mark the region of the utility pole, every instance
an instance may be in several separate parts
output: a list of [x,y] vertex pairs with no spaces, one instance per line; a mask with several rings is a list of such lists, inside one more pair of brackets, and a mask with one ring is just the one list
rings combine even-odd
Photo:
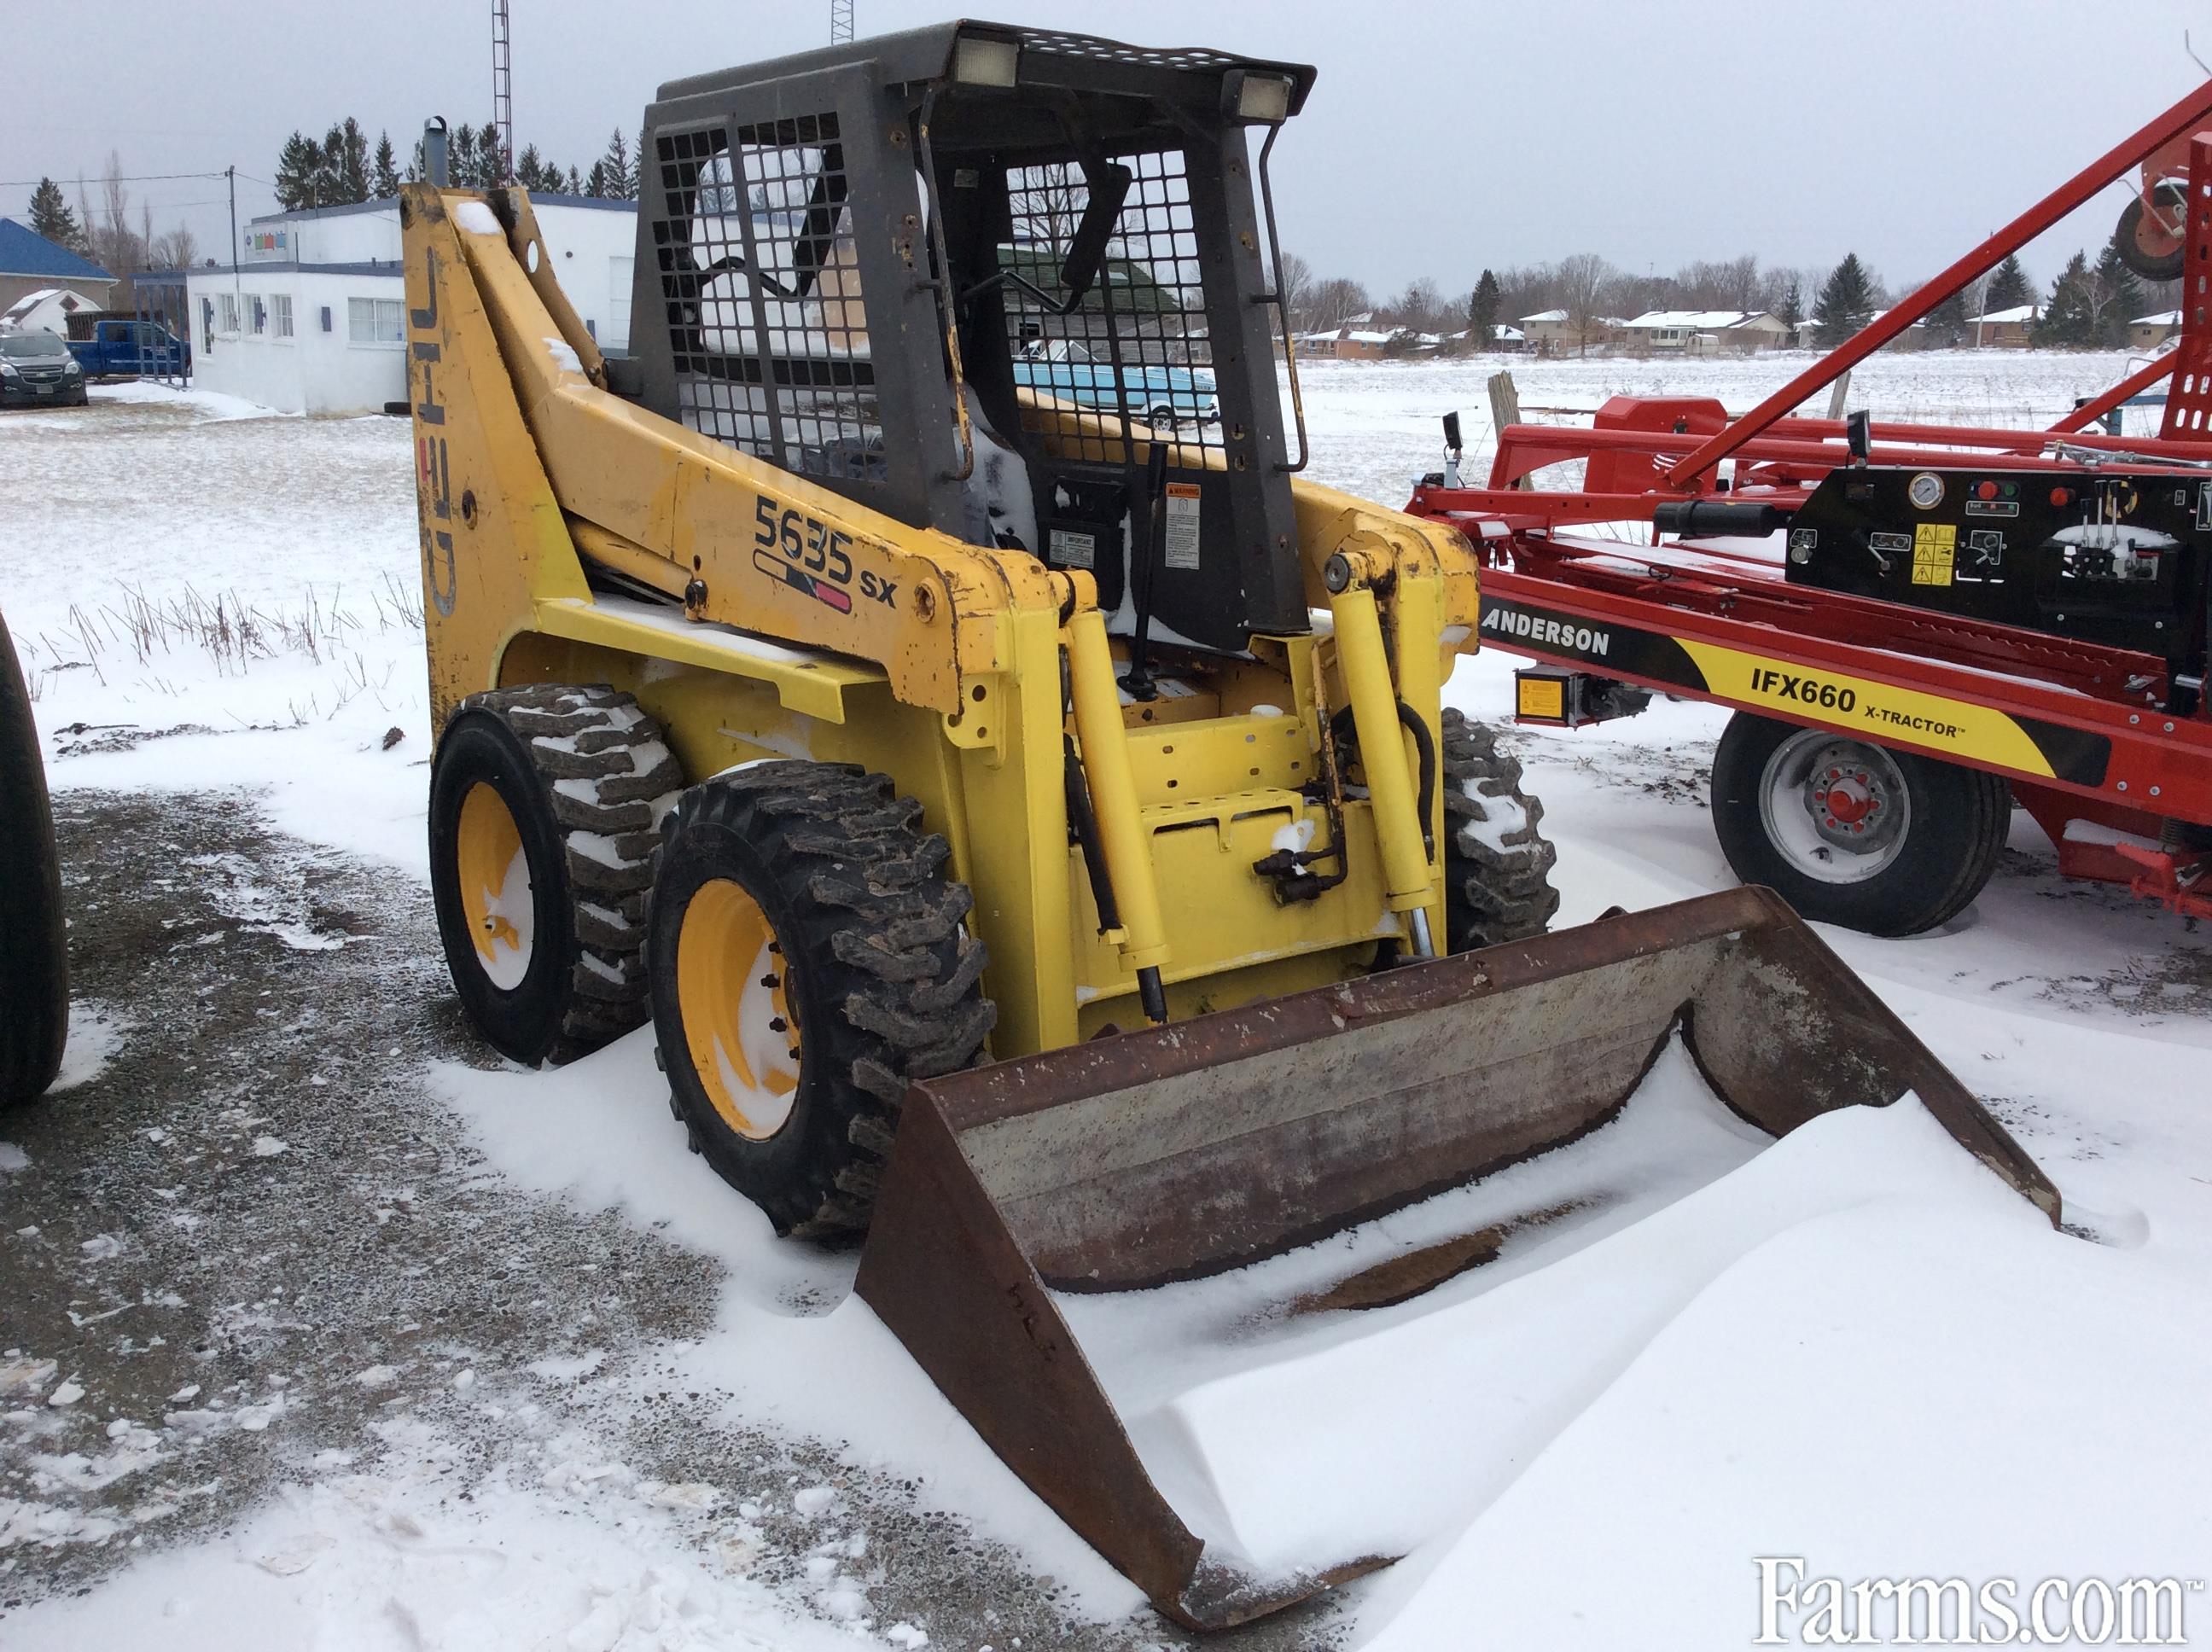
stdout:
[[833,45],[853,41],[854,36],[854,0],[830,0],[830,39]]
[[503,184],[513,183],[513,162],[511,30],[508,0],[492,0],[493,74],[493,123],[500,151],[497,163],[499,181]]
[[235,196],[235,163],[226,167],[225,174],[228,186],[230,234],[230,263],[234,277],[234,301],[237,301],[240,286],[240,243],[236,216]]

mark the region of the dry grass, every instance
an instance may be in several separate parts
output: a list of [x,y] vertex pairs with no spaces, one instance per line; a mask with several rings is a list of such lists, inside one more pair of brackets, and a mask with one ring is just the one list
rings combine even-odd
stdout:
[[[199,655],[211,662],[219,676],[243,676],[255,662],[289,656],[340,665],[345,675],[338,705],[383,685],[374,682],[357,650],[368,635],[424,629],[419,596],[388,573],[368,590],[366,615],[336,590],[325,596],[310,586],[297,604],[267,608],[246,603],[233,592],[206,597],[188,585],[176,595],[149,598],[141,588],[125,586],[118,603],[70,606],[66,629],[20,640],[32,699],[40,698],[46,677],[57,671],[89,668],[104,687],[110,671],[127,664],[151,671],[168,661]],[[145,679],[151,687],[165,686],[157,676]]]

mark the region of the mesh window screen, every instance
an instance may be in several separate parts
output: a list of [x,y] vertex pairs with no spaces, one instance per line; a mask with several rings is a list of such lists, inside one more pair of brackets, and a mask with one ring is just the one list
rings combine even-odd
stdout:
[[883,479],[883,442],[836,116],[803,116],[763,126],[662,135],[657,144],[664,210],[653,226],[671,335],[678,413],[686,426],[798,472],[848,480]]
[[[1061,439],[1061,453],[1077,460],[1115,461],[1133,428],[1152,427],[1183,443],[1219,448],[1222,440],[1195,232],[1182,152],[1166,150],[1113,158],[1133,173],[1097,282],[1070,314],[1058,315],[1019,288],[1010,288],[1006,313],[1016,383],[1031,393],[1023,400],[1022,427],[1031,433],[1044,428],[1047,407],[1075,407],[1109,419],[1110,436]],[[1090,199],[1081,168],[1073,162],[1011,168],[1007,175],[1012,240],[1000,249],[1000,265],[1055,298],[1064,294],[1062,266]]]

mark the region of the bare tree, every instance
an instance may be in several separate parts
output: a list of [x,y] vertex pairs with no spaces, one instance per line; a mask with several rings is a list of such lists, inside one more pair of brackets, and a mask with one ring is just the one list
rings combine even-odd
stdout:
[[1337,329],[1346,325],[1352,317],[1370,310],[1371,304],[1365,288],[1358,282],[1342,277],[1332,277],[1315,282],[1307,303],[1310,331]]
[[1607,282],[1615,272],[1604,258],[1594,253],[1579,253],[1562,260],[1557,267],[1556,278],[1559,305],[1568,311],[1570,324],[1582,352],[1586,352],[1593,322],[1598,312],[1598,301]]
[[180,226],[150,240],[148,252],[148,266],[156,270],[173,270],[188,269],[197,263],[199,251],[194,233],[187,226]]
[[1433,331],[1438,319],[1445,313],[1445,300],[1435,279],[1424,276],[1415,280],[1388,307],[1389,313],[1396,324],[1421,331]]
[[1308,310],[1315,281],[1310,267],[1304,258],[1294,252],[1282,252],[1279,256],[1281,282],[1280,298],[1293,328],[1302,330],[1308,325]]

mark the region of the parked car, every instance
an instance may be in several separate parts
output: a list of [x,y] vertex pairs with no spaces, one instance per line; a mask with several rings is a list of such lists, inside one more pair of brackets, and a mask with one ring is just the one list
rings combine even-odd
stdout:
[[189,374],[191,360],[191,346],[159,323],[132,319],[103,319],[81,327],[80,318],[72,318],[69,348],[86,374],[94,377],[119,376],[132,377],[151,374],[174,375]]
[[1015,384],[1089,408],[1115,410],[1124,409],[1151,424],[1165,426],[1218,418],[1215,378],[1203,368],[1125,361],[1117,377],[1111,361],[1102,361],[1079,340],[1054,339],[1026,342],[1013,365]]
[[0,337],[0,407],[39,404],[84,404],[87,401],[86,374],[64,341],[48,332],[20,332]]

